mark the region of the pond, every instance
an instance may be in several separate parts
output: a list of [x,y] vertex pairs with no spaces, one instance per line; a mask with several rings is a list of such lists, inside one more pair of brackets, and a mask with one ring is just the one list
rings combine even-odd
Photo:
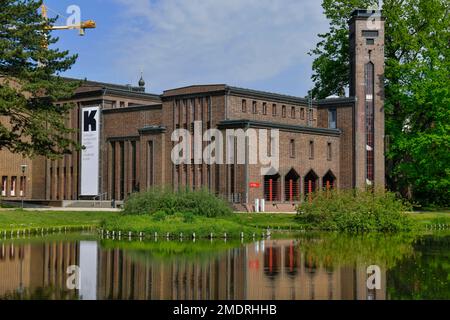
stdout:
[[353,236],[331,233],[304,233],[288,239],[271,239],[245,243],[216,240],[212,241],[167,241],[163,239],[142,242],[125,239],[101,239],[91,234],[66,234],[16,239],[4,239],[0,241],[0,299],[80,299],[89,300],[122,299],[158,300],[368,300],[427,299],[450,299],[450,232],[442,232],[417,236],[405,234]]

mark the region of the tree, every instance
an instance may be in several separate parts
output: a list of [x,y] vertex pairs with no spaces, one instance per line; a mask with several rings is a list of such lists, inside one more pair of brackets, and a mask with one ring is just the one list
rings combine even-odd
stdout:
[[363,8],[374,7],[378,1],[374,0],[323,0],[324,13],[326,17],[330,22],[330,28],[328,32],[324,34],[319,34],[320,41],[310,53],[316,58],[313,62],[313,74],[312,79],[316,85],[311,92],[314,98],[323,99],[333,94],[340,95],[345,95],[345,89],[349,84],[349,77],[350,67],[348,22],[350,15],[355,8]]
[[70,153],[74,148],[79,149],[79,145],[71,139],[72,130],[64,126],[72,105],[68,104],[58,105],[54,103],[72,96],[79,83],[66,81],[58,75],[69,69],[75,62],[78,56],[69,54],[69,52],[51,48],[58,40],[50,35],[50,27],[56,19],[45,19],[37,12],[43,1],[31,0],[2,0],[0,16],[0,150],[4,149],[27,156],[41,155],[53,158],[65,153]]
[[[450,2],[446,0],[385,0],[383,4],[383,13],[386,18],[386,72],[385,76],[386,98],[386,132],[390,141],[387,156],[388,184],[391,189],[425,204],[433,203],[450,206],[450,25]],[[323,6],[326,15],[330,20],[330,32],[320,36],[322,40],[311,53],[317,56],[313,65],[315,87],[313,91],[315,97],[321,98],[341,91],[344,86],[348,85],[349,63],[347,20],[354,7],[368,7],[373,1],[339,0],[323,0]]]

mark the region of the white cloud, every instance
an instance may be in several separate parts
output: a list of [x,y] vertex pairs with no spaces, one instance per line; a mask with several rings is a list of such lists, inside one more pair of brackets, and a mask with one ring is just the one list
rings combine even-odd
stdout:
[[[152,91],[166,89],[196,83],[225,83],[245,86],[275,77],[293,67],[307,63],[310,70],[310,59],[306,54],[317,42],[317,33],[325,31],[327,24],[321,10],[320,1],[302,0],[138,0],[132,1],[116,0],[125,8],[114,37],[118,43],[111,44],[120,49],[116,62],[127,78],[134,76],[142,69],[145,73],[145,77],[152,87]],[[305,82],[309,79],[309,75],[304,75]]]

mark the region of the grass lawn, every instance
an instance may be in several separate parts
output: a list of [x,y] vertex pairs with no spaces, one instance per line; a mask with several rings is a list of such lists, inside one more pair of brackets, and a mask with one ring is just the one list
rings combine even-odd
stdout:
[[450,212],[448,209],[447,211],[443,210],[444,211],[431,211],[419,212],[409,213],[410,217],[420,225],[434,225],[439,224],[450,225]]
[[118,213],[108,212],[79,212],[57,211],[33,211],[11,210],[0,210],[0,231],[20,230],[30,228],[43,228],[66,227],[74,228],[79,227],[95,227],[99,226],[102,220],[119,214]]
[[210,218],[195,216],[192,220],[186,221],[182,215],[168,216],[161,220],[156,219],[149,215],[131,216],[133,215],[117,215],[105,220],[102,226],[103,229],[111,231],[121,231],[125,234],[129,232],[137,233],[142,232],[152,235],[156,232],[163,236],[169,233],[173,236],[182,233],[186,236],[191,236],[194,232],[198,238],[206,238],[212,233],[217,237],[222,237],[226,232],[229,237],[236,238],[240,237],[242,231],[245,237],[252,237],[254,232],[258,236],[269,228],[272,230],[297,231],[305,228],[295,220],[295,215],[291,214],[234,214],[224,217]]
[[[194,216],[187,220],[181,216],[174,216],[159,220],[147,215],[139,216],[124,216],[116,212],[94,212],[42,211],[0,210],[0,231],[20,230],[27,228],[92,227],[100,227],[110,231],[137,232],[144,232],[150,234],[157,233],[164,236],[166,233],[191,235],[194,231],[198,237],[206,237],[212,232],[217,236],[222,236],[225,232],[232,237],[237,237],[242,231],[248,236],[254,233],[260,233],[268,228],[275,231],[278,229],[295,231],[305,228],[295,220],[295,214],[234,214],[228,217],[214,218],[209,218]],[[450,210],[440,212],[417,212],[408,214],[420,226],[441,224],[450,225]]]
[[248,214],[242,213],[244,214],[236,214],[232,216],[225,218],[243,225],[264,229],[270,228],[271,229],[277,229],[279,228],[285,230],[298,230],[302,229],[302,225],[299,224],[295,219],[296,214],[270,213]]
[[159,220],[149,215],[140,215],[136,216],[124,215],[113,216],[105,220],[101,227],[106,230],[113,231],[121,231],[125,234],[131,231],[135,234],[143,231],[146,235],[152,235],[156,232],[159,236],[164,236],[169,233],[173,236],[179,236],[182,232],[185,237],[191,237],[194,232],[197,238],[207,238],[212,232],[215,237],[223,237],[226,232],[228,237],[239,238],[242,231],[246,237],[251,237],[254,232],[259,231],[253,227],[239,223],[234,217],[220,218],[209,218],[198,216],[193,216],[188,219],[178,214],[172,216],[167,216],[163,219]]

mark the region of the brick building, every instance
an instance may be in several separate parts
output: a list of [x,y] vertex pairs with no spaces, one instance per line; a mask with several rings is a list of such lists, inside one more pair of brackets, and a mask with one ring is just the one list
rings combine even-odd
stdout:
[[[69,102],[75,103],[68,126],[80,129],[81,134],[73,134],[82,144],[86,138],[90,146],[88,151],[78,152],[56,161],[39,158],[30,161],[1,150],[0,175],[2,179],[2,196],[8,200],[23,193],[26,199],[54,201],[84,199],[122,200],[135,191],[142,191],[157,186],[170,186],[175,189],[187,187],[192,189],[205,188],[226,197],[233,203],[250,206],[257,199],[265,199],[269,205],[291,205],[300,201],[309,193],[322,188],[364,188],[368,186],[385,187],[384,156],[384,19],[377,13],[379,25],[375,29],[368,25],[369,18],[373,18],[373,13],[365,10],[356,10],[349,21],[351,58],[350,97],[336,97],[318,101],[303,98],[233,87],[224,84],[210,85],[196,85],[164,91],[161,95],[145,93],[143,80],[139,87],[123,86],[87,81]],[[232,162],[225,164],[174,164],[171,157],[175,142],[171,139],[175,129],[185,129],[192,135],[196,134],[194,122],[202,124],[200,134],[204,134],[208,129],[216,129],[224,134],[230,129],[279,131],[279,169],[269,175],[261,175],[261,165],[249,163],[252,140],[248,136],[244,141],[245,163]],[[225,158],[236,153],[237,138],[222,147]],[[25,178],[21,178],[21,163],[28,164]],[[267,147],[270,155],[272,142],[270,138]],[[83,131],[91,135],[84,137]],[[203,141],[203,148],[209,145]]]

